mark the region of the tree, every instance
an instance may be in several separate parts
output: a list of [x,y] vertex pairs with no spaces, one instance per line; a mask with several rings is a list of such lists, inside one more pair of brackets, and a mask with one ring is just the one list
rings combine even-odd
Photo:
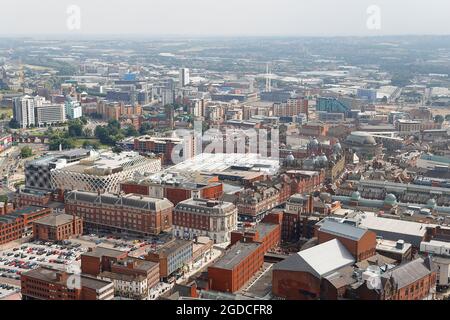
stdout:
[[83,142],[82,147],[86,149],[89,148],[91,148],[95,150],[98,150],[100,146],[98,142],[96,141],[89,141],[87,140]]
[[125,127],[123,131],[123,133],[125,137],[136,136],[138,135],[138,131],[133,127],[135,126],[130,125],[126,127]]
[[18,121],[14,119],[11,119],[9,122],[8,126],[13,129],[16,129],[20,127],[20,125]]
[[70,136],[79,137],[83,135],[83,124],[81,120],[75,119],[77,120],[73,120],[69,121],[68,129],[69,133]]
[[144,122],[139,129],[139,133],[143,135],[144,134],[145,134],[150,130],[152,129],[152,125],[148,122]]
[[442,115],[436,115],[434,118],[434,122],[437,123],[443,123],[445,119],[444,118]]
[[20,153],[22,158],[26,158],[31,157],[33,153],[32,154],[32,149],[29,147],[28,146],[24,146],[23,148],[22,146]]
[[445,117],[446,122],[447,121],[450,121],[450,114],[447,114]]

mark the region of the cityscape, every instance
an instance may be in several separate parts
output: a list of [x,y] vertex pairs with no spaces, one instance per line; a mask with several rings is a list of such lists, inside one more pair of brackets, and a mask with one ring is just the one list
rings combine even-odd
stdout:
[[[259,302],[251,312],[270,315],[272,303],[288,300],[450,300],[450,35],[410,35],[366,36],[129,36],[0,36],[0,300],[115,300],[182,301],[186,309],[191,301],[207,300]],[[190,314],[197,311],[205,317],[213,310],[182,310],[178,314]]]

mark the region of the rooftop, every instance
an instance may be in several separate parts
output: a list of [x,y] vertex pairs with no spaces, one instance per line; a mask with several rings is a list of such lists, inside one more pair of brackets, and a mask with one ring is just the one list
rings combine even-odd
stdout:
[[231,270],[236,266],[240,264],[244,259],[255,251],[261,244],[255,243],[250,243],[238,242],[232,246],[217,262],[211,267],[217,268]]
[[362,228],[326,219],[321,226],[319,230],[320,231],[353,240],[357,241],[361,239],[369,230]]
[[334,239],[329,241],[299,252],[292,255],[275,265],[274,270],[282,270],[291,271],[308,272],[320,278],[340,268],[353,264],[355,260],[348,250],[345,248],[339,240]]
[[165,198],[161,199],[153,198],[146,196],[132,194],[122,195],[117,195],[106,193],[99,195],[95,193],[80,191],[71,191],[66,197],[66,201],[77,201],[86,202],[94,204],[105,204],[121,206],[141,209],[158,210],[162,210],[173,207],[173,205],[170,201]]
[[72,215],[64,214],[52,214],[54,215],[47,216],[39,219],[34,222],[35,224],[51,226],[58,226],[66,224],[72,222],[74,218]]

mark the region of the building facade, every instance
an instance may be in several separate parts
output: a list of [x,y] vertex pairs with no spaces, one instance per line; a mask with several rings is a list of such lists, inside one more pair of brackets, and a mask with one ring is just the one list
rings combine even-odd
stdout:
[[83,218],[85,228],[103,230],[111,232],[126,233],[133,233],[147,235],[157,235],[164,231],[169,231],[172,227],[172,218],[173,204],[166,199],[157,199],[148,197],[132,195],[119,196],[111,194],[101,194],[78,191],[72,191],[65,196],[65,207],[66,213]]
[[178,203],[174,210],[173,219],[173,234],[177,237],[187,239],[192,239],[202,235],[210,237],[216,243],[221,243],[230,241],[230,233],[237,228],[237,209],[232,203],[195,198],[192,198]]

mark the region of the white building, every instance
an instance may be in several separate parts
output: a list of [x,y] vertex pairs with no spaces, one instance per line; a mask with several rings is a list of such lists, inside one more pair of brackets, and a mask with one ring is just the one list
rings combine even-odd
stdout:
[[107,272],[102,272],[98,277],[99,279],[112,282],[114,285],[114,294],[115,296],[127,298],[135,300],[143,300],[148,298],[148,280],[145,276],[139,275],[138,276],[132,275],[123,274]]
[[24,96],[13,99],[13,115],[14,119],[18,122],[21,128],[25,128],[31,125],[35,125],[35,113],[34,109],[36,104],[41,100],[32,97],[28,96]]
[[76,119],[81,117],[82,115],[82,108],[80,102],[71,99],[73,98],[69,97],[68,97],[65,103],[65,111],[68,119]]
[[99,154],[94,152],[91,156],[64,167],[55,169],[51,171],[51,184],[54,189],[69,190],[78,190],[90,192],[99,192],[120,193],[120,181],[131,180],[137,173],[155,173],[161,170],[161,163],[160,159],[149,159],[140,155],[136,152],[124,152],[117,154],[110,152],[106,152]]
[[54,104],[44,103],[35,106],[35,122],[36,126],[45,126],[53,124],[62,123],[66,122],[66,115],[65,108],[63,104]]

